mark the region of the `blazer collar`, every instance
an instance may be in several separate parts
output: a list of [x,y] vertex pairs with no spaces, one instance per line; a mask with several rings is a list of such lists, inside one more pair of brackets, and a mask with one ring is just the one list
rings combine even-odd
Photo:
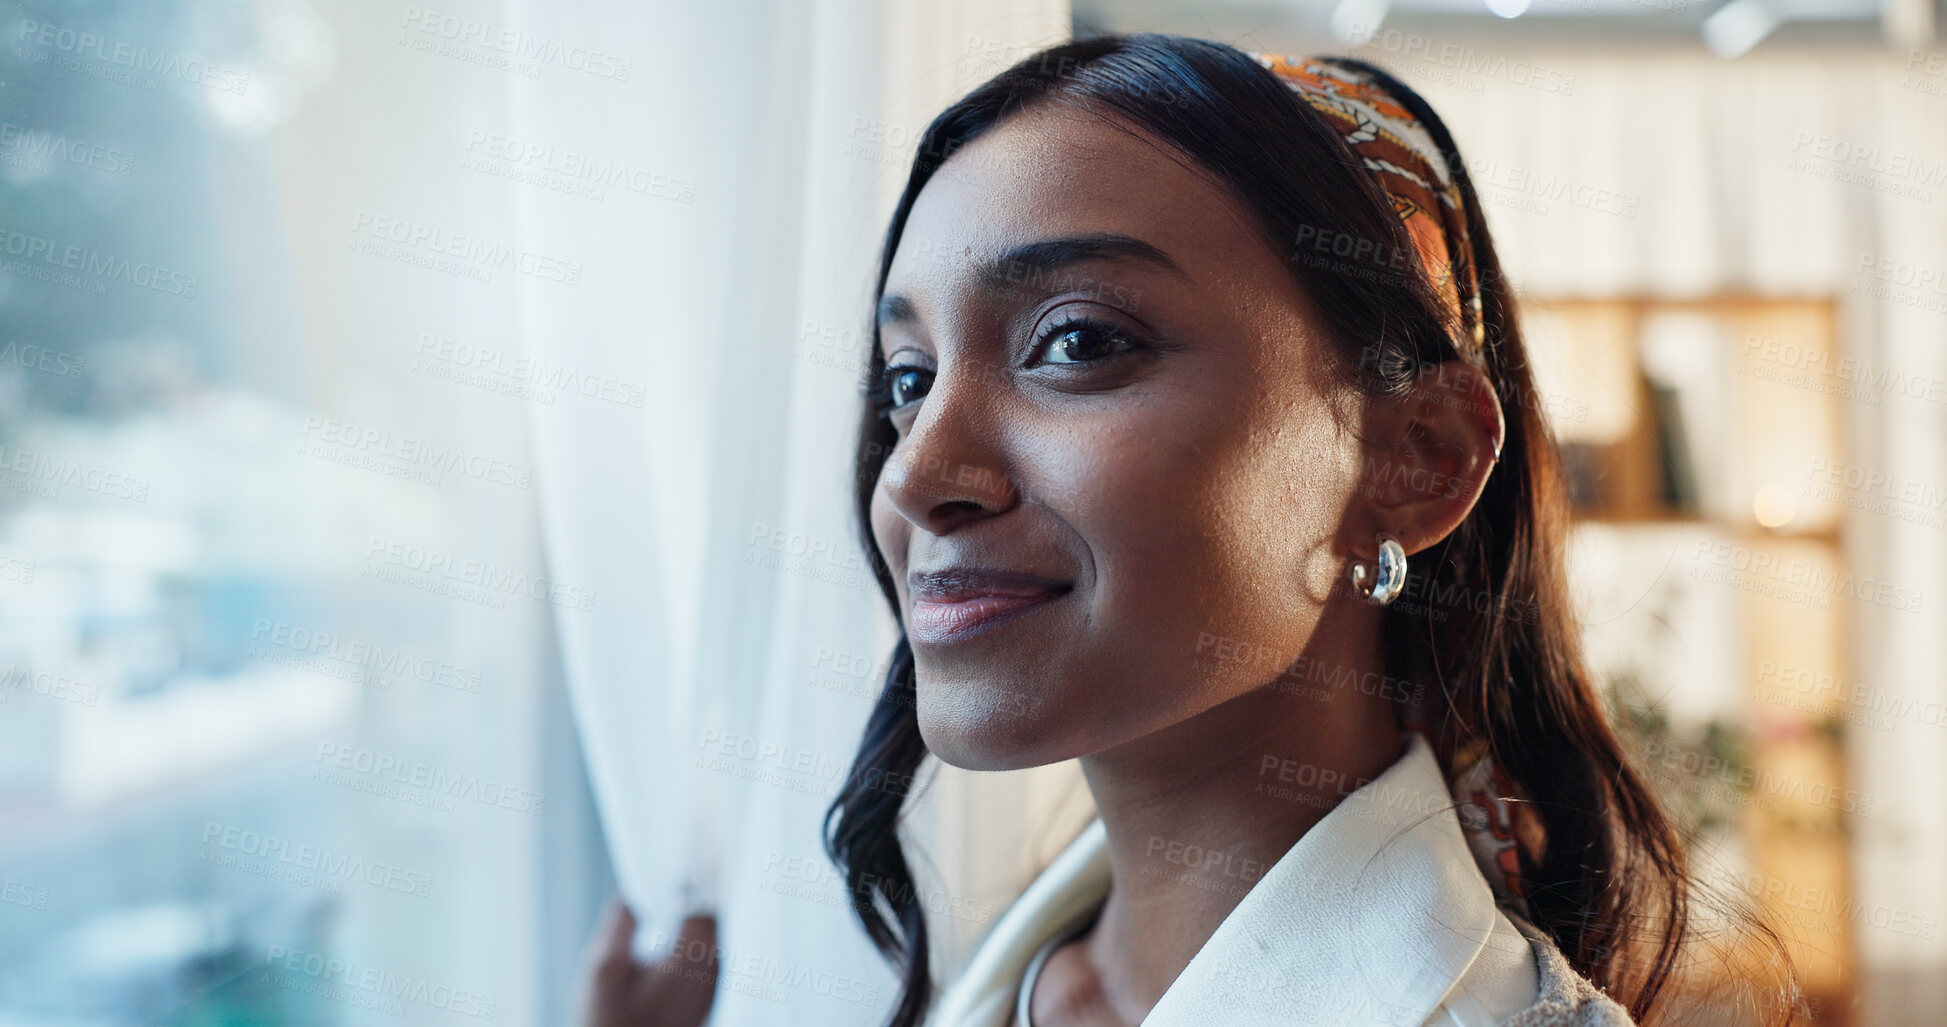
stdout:
[[[1142,1027],[1284,1027],[1313,1024],[1420,1027],[1478,958],[1498,917],[1492,893],[1461,833],[1444,777],[1425,736],[1409,731],[1407,752],[1388,769],[1340,802],[1259,878],[1144,1019]],[[1004,914],[957,981],[945,992],[935,1022],[948,1027],[979,1027],[1006,1022],[1023,968],[1038,942],[1093,911],[1112,886],[1104,824],[1096,818]]]
[[1168,989],[1143,1023],[1145,1027],[1203,1027],[1207,1025],[1349,1024],[1418,1027],[1434,1012],[1484,948],[1498,916],[1493,896],[1465,841],[1441,769],[1425,737],[1409,731],[1407,750],[1391,767],[1344,799],[1300,838],[1254,885]]

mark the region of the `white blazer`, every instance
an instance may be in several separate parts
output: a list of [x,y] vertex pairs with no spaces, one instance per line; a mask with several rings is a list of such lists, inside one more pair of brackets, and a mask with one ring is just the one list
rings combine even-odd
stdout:
[[[1257,880],[1142,1021],[1142,1027],[1287,1027],[1307,1024],[1400,1027],[1484,1027],[1520,1016],[1520,1022],[1630,1023],[1625,1011],[1569,968],[1564,958],[1530,925],[1518,926],[1499,908],[1465,841],[1431,745],[1415,731],[1404,755],[1383,773],[1341,801]],[[989,930],[964,970],[944,991],[925,1027],[998,1027],[1008,1022],[1026,965],[1041,943],[1096,911],[1111,886],[1104,827],[1098,818],[1043,872]]]

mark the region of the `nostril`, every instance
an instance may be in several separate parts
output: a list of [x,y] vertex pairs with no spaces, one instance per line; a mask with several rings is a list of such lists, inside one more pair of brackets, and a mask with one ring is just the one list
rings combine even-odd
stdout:
[[945,529],[983,515],[986,509],[982,504],[968,500],[957,499],[943,501],[933,506],[931,517],[934,526]]

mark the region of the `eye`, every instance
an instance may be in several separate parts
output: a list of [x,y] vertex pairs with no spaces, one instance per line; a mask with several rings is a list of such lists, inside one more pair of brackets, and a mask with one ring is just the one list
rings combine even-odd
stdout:
[[881,369],[873,394],[873,402],[881,417],[923,397],[930,388],[933,372],[923,367],[907,364],[886,366]]
[[[1108,358],[1143,349],[1145,345],[1115,323],[1081,314],[1071,314],[1059,320],[1036,337],[1033,349],[1040,363],[1072,366],[1099,362]],[[933,369],[910,363],[882,365],[873,383],[870,398],[876,416],[886,418],[927,395],[935,376]]]
[[888,397],[895,409],[924,396],[930,389],[931,373],[923,368],[906,366],[893,368],[888,380]]
[[1043,354],[1043,362],[1053,364],[1076,364],[1090,362],[1138,348],[1136,341],[1114,324],[1087,316],[1075,315],[1062,320],[1044,332],[1037,340],[1037,350]]

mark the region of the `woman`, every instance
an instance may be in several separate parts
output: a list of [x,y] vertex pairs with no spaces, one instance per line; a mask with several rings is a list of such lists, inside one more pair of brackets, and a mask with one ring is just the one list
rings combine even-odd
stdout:
[[[959,100],[930,124],[891,223],[880,269],[856,487],[857,509],[881,587],[905,629],[825,839],[869,935],[904,977],[890,1027],[1327,1023],[1631,1023],[1661,1010],[1690,919],[1683,843],[1625,754],[1579,654],[1562,566],[1566,512],[1556,449],[1540,412],[1510,293],[1453,139],[1421,98],[1373,66],[1337,58],[1288,61],[1197,39],[1145,33],[1069,42],[1030,57]],[[922,904],[895,830],[905,795],[881,782],[910,779],[928,753],[962,768],[1007,771],[1078,757],[1100,816],[1007,912],[936,1004]]]

